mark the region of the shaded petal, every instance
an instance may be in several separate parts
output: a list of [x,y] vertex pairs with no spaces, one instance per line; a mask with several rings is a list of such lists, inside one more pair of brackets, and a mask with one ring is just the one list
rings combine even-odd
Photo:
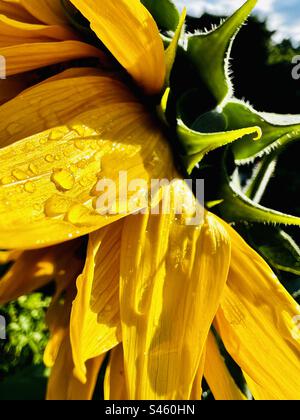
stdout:
[[[293,399],[299,399],[300,381],[299,373],[300,365],[300,336],[297,322],[300,318],[300,308],[279,282],[274,274],[262,258],[246,244],[232,228],[221,222],[230,234],[232,241],[232,260],[228,281],[217,317],[218,330],[227,350],[247,375],[253,381],[271,397],[278,400]],[[249,385],[251,391],[255,394],[255,389],[251,389],[252,381]]]
[[[189,199],[191,192],[183,181],[176,181],[170,190],[171,211],[160,215],[141,215],[126,217],[122,241],[121,264],[121,289],[120,293],[122,333],[125,363],[125,372],[129,399],[189,399],[195,378],[205,346],[206,338],[219,303],[227,277],[230,255],[230,245],[225,231],[217,221],[207,214],[203,223],[198,226],[187,225],[187,218],[195,209],[195,203],[192,207]],[[185,199],[185,213],[175,217],[173,203],[178,196]]]
[[124,360],[123,349],[122,345],[119,345],[111,351],[108,365],[106,369],[104,384],[104,400],[126,400],[128,399],[127,395],[125,378],[124,367]]
[[62,343],[54,366],[49,379],[47,391],[47,400],[90,400],[92,399],[99,372],[104,359],[104,355],[89,361],[87,365],[87,380],[86,384],[83,384],[74,377],[72,373],[74,365],[73,366],[71,347],[69,337],[67,334]]
[[110,0],[103,0],[99,2],[96,0],[71,0],[72,2],[90,22],[92,30],[96,33],[99,38],[122,65],[131,75],[147,92],[152,94],[157,93],[162,89],[164,82],[166,71],[163,43],[160,37],[158,29],[154,20],[146,8],[141,4],[139,0],[119,0],[117,3]]
[[74,374],[81,382],[85,383],[86,379],[86,361],[107,352],[117,345],[120,341],[119,289],[120,263],[120,254],[121,236],[123,225],[123,221],[114,223],[90,235],[85,267],[82,275],[80,275],[77,281],[77,295],[73,305],[71,318],[70,331],[74,363],[75,367]]
[[204,374],[206,380],[213,395],[216,400],[246,400],[246,398],[236,384],[229,371],[221,354],[216,340],[212,332],[210,332],[208,336],[207,343],[205,363]]
[[61,284],[57,284],[56,292],[48,309],[46,316],[46,322],[50,331],[50,338],[47,344],[44,354],[44,364],[51,369],[55,364],[62,345],[65,339],[69,340],[69,328],[72,303],[76,295],[75,278],[70,276]]
[[27,11],[18,1],[0,0],[0,14],[8,17],[22,22],[33,23],[38,23],[38,21],[29,13]]
[[68,27],[57,25],[46,25],[34,23],[21,22],[17,20],[9,18],[8,16],[0,14],[0,46],[5,46],[17,44],[25,44],[27,39],[29,42],[33,42],[57,40],[61,41],[65,40],[78,39],[75,33]]
[[61,24],[68,23],[68,20],[64,12],[62,7],[61,0],[9,0],[10,3],[15,3],[22,6],[27,12],[38,20],[44,23],[53,25],[57,24]]
[[[125,216],[130,210],[127,204],[130,196],[134,196],[134,191],[124,198],[122,193],[114,199],[110,214],[100,215],[99,211],[105,210],[99,203],[99,193],[96,188],[100,180],[108,179],[115,184],[118,193],[120,184],[120,172],[126,173],[129,185],[132,180],[141,179],[149,186],[152,179],[173,178],[174,169],[171,151],[156,120],[151,117],[142,105],[135,103],[135,98],[130,102],[122,103],[124,89],[117,80],[111,79],[111,83],[103,83],[102,106],[77,116],[67,124],[32,136],[0,150],[1,167],[0,172],[0,234],[0,247],[7,249],[16,248],[20,249],[39,248],[65,241],[96,230]],[[113,98],[111,103],[107,103],[107,97]],[[118,103],[113,101],[120,94]]]
[[[66,277],[71,276],[73,272],[78,272],[82,262],[76,256],[76,249],[78,249],[78,242],[73,241],[67,244],[35,251],[29,251],[22,253],[9,270],[0,281],[0,303],[1,305],[18,298],[40,288],[54,279],[58,282],[63,282]],[[71,267],[68,266],[72,262]]]
[[6,78],[8,79],[1,79],[0,82],[0,105],[1,105],[13,98],[17,95],[28,86],[27,81],[25,77],[13,76],[11,77]]
[[24,43],[19,45],[15,45],[0,47],[0,55],[6,58],[6,72],[7,76],[18,74],[43,67],[59,63],[80,58],[95,57],[104,60],[104,55],[100,50],[92,46],[79,41],[67,40],[68,41],[52,42],[44,42]]

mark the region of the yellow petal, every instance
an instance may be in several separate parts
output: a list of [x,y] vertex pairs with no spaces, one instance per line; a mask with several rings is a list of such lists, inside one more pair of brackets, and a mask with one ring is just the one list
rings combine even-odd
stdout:
[[[132,98],[121,84],[109,78],[98,75],[96,70],[89,71],[89,70],[70,69],[53,78],[38,85],[25,90],[22,94],[8,102],[0,108],[1,115],[0,126],[0,146],[4,147],[16,141],[40,132],[66,123],[78,115],[86,111],[96,108],[104,103],[108,104],[128,100]],[[16,115],[19,116],[16,123]]]
[[90,400],[92,399],[99,372],[104,359],[104,355],[89,361],[87,365],[87,381],[84,385],[75,378],[72,373],[74,364],[73,366],[71,347],[69,337],[67,334],[63,341],[49,379],[47,391],[47,400]]
[[47,42],[51,41],[51,39],[60,41],[67,40],[76,39],[78,38],[74,32],[68,27],[57,25],[46,25],[33,23],[21,22],[19,21],[0,14],[0,45],[3,46],[18,44],[29,42],[37,42],[42,41]]
[[110,0],[102,0],[99,2],[96,0],[70,0],[90,22],[92,30],[96,33],[99,38],[116,58],[135,80],[139,84],[150,94],[158,93],[163,87],[166,72],[163,43],[160,37],[158,29],[154,20],[146,8],[141,4],[139,0],[119,0],[117,3]]
[[106,369],[104,384],[104,400],[128,400],[125,380],[124,367],[124,358],[122,345],[119,345],[111,351],[108,365]]
[[[65,278],[72,275],[73,271],[77,271],[81,264],[74,254],[78,246],[76,242],[72,242],[67,244],[35,251],[23,252],[0,281],[0,304],[4,304],[8,302],[16,299],[21,296],[40,288],[51,281],[55,279],[59,282],[63,282]],[[72,267],[69,268],[70,261],[72,261]]]
[[7,76],[13,75],[66,61],[72,60],[80,58],[95,57],[100,59],[104,59],[103,52],[92,46],[79,41],[67,40],[69,41],[51,42],[42,42],[26,43],[18,45],[13,45],[5,47],[0,47],[0,55],[6,58],[6,72]]
[[215,400],[246,400],[246,398],[237,386],[228,369],[218,347],[216,340],[211,331],[208,336],[207,342],[206,357],[205,362],[204,375],[209,387],[213,394]]
[[6,0],[0,0],[0,14],[8,17],[22,22],[33,23],[37,23],[36,19],[29,13],[26,10],[26,9],[17,2],[10,1]]
[[59,24],[68,23],[68,20],[64,12],[62,5],[61,0],[9,0],[10,3],[16,3],[19,7],[19,5],[23,7],[28,13],[38,20],[47,24],[54,24],[52,25]]
[[54,366],[63,343],[67,337],[69,341],[69,328],[72,303],[75,297],[76,293],[75,280],[74,276],[70,273],[70,277],[66,278],[66,281],[59,283],[57,282],[56,292],[48,309],[46,316],[46,321],[50,331],[50,338],[47,344],[44,354],[44,364],[51,369]]
[[[132,180],[143,179],[149,186],[152,179],[173,178],[174,169],[171,151],[157,123],[142,106],[134,102],[126,102],[128,97],[124,98],[124,87],[117,80],[104,81],[101,97],[103,106],[79,115],[65,125],[34,135],[0,150],[1,165],[0,172],[0,249],[27,249],[44,247],[68,240],[96,230],[121,218],[131,211],[128,201],[136,192],[130,192],[127,199],[119,190],[121,177],[127,172],[129,187]],[[110,179],[116,186],[117,198],[113,198],[110,214],[99,214],[99,210],[105,210],[99,201],[101,193],[97,192],[98,180]],[[120,100],[115,101],[119,93]]]
[[[285,290],[264,260],[245,243],[233,229],[222,222],[230,234],[232,241],[232,261],[227,286],[217,316],[217,323],[219,332],[228,351],[243,370],[258,386],[266,391],[270,397],[278,400],[293,399],[299,399],[300,393],[300,337],[299,330],[300,308]],[[255,389],[251,389],[250,383],[250,390],[255,394]]]
[[246,380],[248,386],[255,400],[266,401],[276,400],[274,397],[274,395],[270,394],[267,389],[262,387],[252,380],[248,375],[244,373],[244,376]]
[[85,267],[82,275],[80,275],[77,281],[77,295],[73,304],[70,329],[73,357],[75,367],[74,374],[81,382],[85,383],[86,379],[86,361],[102,354],[108,351],[117,345],[120,341],[119,289],[120,261],[120,254],[121,236],[123,224],[121,220],[90,235]]
[[171,210],[168,214],[131,216],[126,218],[123,233],[121,259],[121,284],[120,297],[123,346],[124,350],[126,382],[130,399],[189,399],[212,320],[217,310],[227,277],[230,255],[230,247],[225,230],[210,215],[206,215],[203,223],[198,226],[187,225],[187,214],[191,214],[191,209],[187,203],[185,209],[186,213],[175,217],[173,204],[176,197],[186,198],[188,204],[191,193],[183,181],[177,181],[170,189]]

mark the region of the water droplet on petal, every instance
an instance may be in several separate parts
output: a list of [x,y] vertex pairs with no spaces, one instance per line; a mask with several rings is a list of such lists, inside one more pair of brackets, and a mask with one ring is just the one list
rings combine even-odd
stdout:
[[38,175],[39,171],[38,172],[38,168],[34,163],[30,163],[28,168],[34,175]]
[[75,183],[75,179],[72,173],[67,170],[63,169],[55,169],[51,177],[51,181],[55,184],[56,188],[61,191],[66,191],[70,190],[74,187]]
[[87,177],[83,177],[79,180],[79,184],[83,187],[87,187],[89,184],[89,179]]
[[86,167],[88,164],[87,160],[84,160],[84,159],[80,161],[76,164],[77,168],[82,169],[86,168]]
[[71,129],[76,132],[79,136],[84,137],[85,133],[85,127],[81,125],[80,125],[75,124],[71,126]]
[[68,129],[66,128],[61,127],[52,130],[49,136],[49,140],[53,141],[57,141],[62,139],[68,132]]
[[1,179],[1,183],[2,185],[6,185],[11,184],[15,182],[15,178],[10,176],[6,176]]
[[45,157],[46,162],[50,163],[54,162],[55,159],[53,155],[49,154]]
[[82,222],[84,217],[89,215],[90,212],[88,208],[87,208],[83,205],[78,204],[71,207],[68,212],[66,217],[67,221],[73,224],[78,224]]
[[21,181],[27,179],[29,176],[24,171],[19,169],[16,169],[12,171],[12,176],[16,178],[17,180]]
[[36,189],[36,185],[33,182],[29,181],[24,185],[24,190],[29,193],[33,193]]
[[54,217],[67,213],[72,203],[72,202],[69,198],[62,196],[58,194],[55,194],[47,200],[45,204],[44,209],[46,216],[50,217]]
[[88,145],[86,141],[84,140],[75,140],[74,144],[76,148],[82,151],[85,151],[87,149]]

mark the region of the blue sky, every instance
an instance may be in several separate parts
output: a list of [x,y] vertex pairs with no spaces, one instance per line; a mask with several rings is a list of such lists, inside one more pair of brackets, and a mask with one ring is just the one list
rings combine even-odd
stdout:
[[[259,0],[255,10],[258,15],[263,17],[267,17],[268,19],[270,29],[277,31],[275,38],[276,40],[280,40],[285,37],[291,37],[296,43],[300,43],[300,0]],[[190,14],[195,15],[200,15],[205,11],[217,14],[227,14],[240,6],[244,3],[244,0],[174,0],[180,7],[187,6]]]

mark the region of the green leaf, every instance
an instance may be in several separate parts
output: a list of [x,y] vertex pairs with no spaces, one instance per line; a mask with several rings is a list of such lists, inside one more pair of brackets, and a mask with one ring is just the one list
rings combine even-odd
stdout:
[[298,246],[291,236],[289,235],[283,230],[277,227],[267,226],[256,226],[249,229],[249,236],[253,245],[258,251],[268,262],[271,266],[278,270],[297,275],[300,275],[300,250]]
[[180,118],[177,121],[177,132],[179,141],[183,150],[183,162],[189,174],[191,173],[194,168],[203,158],[206,154],[216,149],[229,144],[246,135],[252,135],[252,139],[259,139],[261,135],[260,127],[251,127],[238,130],[223,132],[199,132],[191,129],[186,126]]
[[251,125],[258,125],[261,129],[263,134],[260,142],[255,144],[250,141],[237,142],[233,148],[235,158],[238,163],[246,163],[253,160],[255,157],[262,156],[271,152],[276,149],[279,153],[290,143],[300,138],[300,115],[280,115],[264,113],[260,113],[256,111],[250,106],[239,100],[233,100],[225,105],[222,111],[227,121],[227,128],[232,130],[250,126]]
[[159,28],[163,30],[169,30],[176,31],[179,24],[180,16],[179,12],[174,4],[171,0],[140,0],[146,8],[147,8],[154,18]]
[[256,4],[258,0],[248,0],[242,7],[216,29],[208,33],[199,34],[190,36],[188,40],[188,54],[191,60],[194,64],[203,82],[207,85],[219,104],[226,98],[231,97],[233,93],[232,84],[230,78],[229,61],[232,44],[238,31],[249,15]]
[[219,209],[223,218],[229,222],[252,222],[272,224],[276,225],[276,224],[300,226],[300,218],[261,206],[246,196],[240,188],[238,176],[235,176],[236,172],[231,176],[229,176],[226,166],[226,158],[229,155],[226,153],[222,170],[223,172],[222,183],[219,198],[225,200],[219,205]]

